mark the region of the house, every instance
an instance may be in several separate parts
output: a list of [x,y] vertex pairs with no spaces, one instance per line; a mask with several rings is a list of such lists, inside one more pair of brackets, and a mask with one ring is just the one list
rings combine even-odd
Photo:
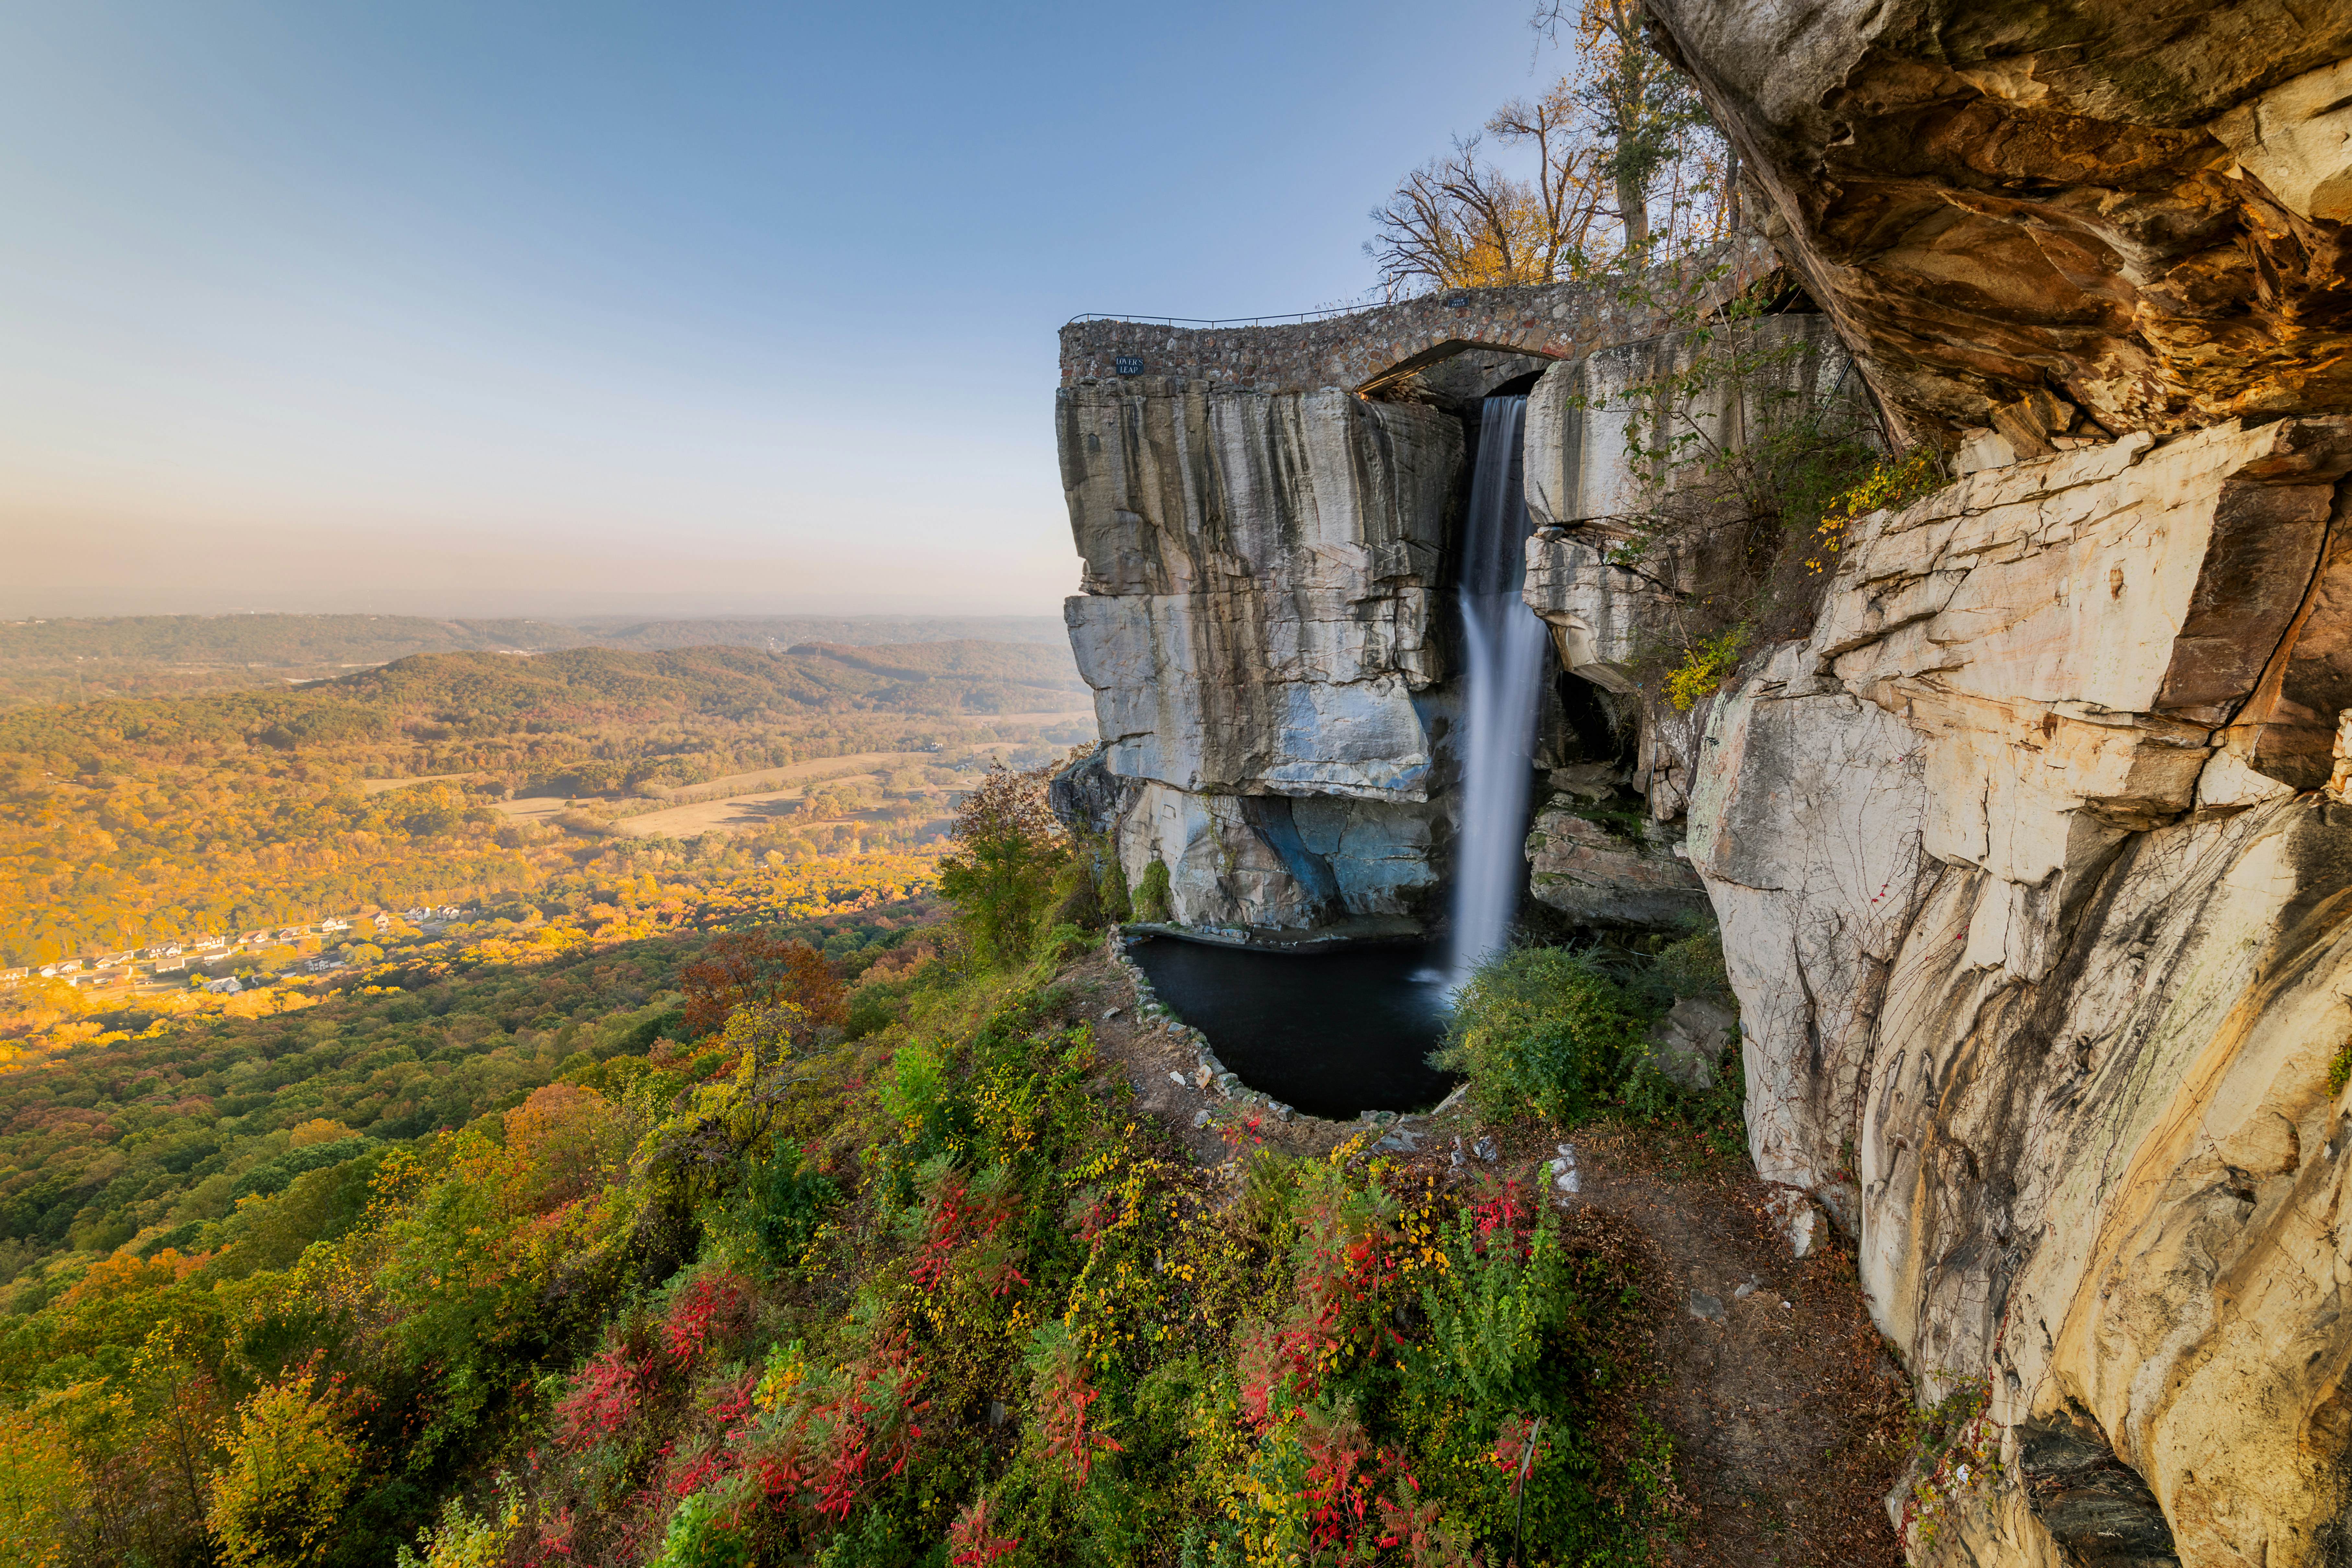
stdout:
[[351,930],[350,922],[335,917],[330,917],[320,923],[320,933],[336,933]]
[[187,966],[187,960],[184,957],[172,957],[159,960],[154,964],[153,973],[159,975],[170,973],[184,972]]
[[29,968],[20,967],[17,968],[0,969],[0,986],[15,986],[22,984],[32,973]]
[[235,975],[226,978],[207,982],[203,988],[207,994],[238,994],[246,988]]

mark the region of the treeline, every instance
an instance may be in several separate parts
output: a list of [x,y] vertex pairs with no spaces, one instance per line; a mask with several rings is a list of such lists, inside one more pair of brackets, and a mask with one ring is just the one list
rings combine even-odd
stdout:
[[711,645],[763,646],[767,643],[833,642],[858,646],[961,639],[1063,644],[1067,635],[1058,619],[1047,616],[902,617],[777,616],[634,621],[601,619],[581,624],[532,619],[444,619],[406,616],[269,614],[68,618],[0,623],[0,662],[79,659],[159,665],[239,665],[299,668],[382,663],[422,653],[510,648],[535,652],[589,645],[646,652]]

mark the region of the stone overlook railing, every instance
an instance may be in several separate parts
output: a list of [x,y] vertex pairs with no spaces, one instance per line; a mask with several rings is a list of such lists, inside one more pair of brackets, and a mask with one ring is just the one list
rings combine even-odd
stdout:
[[[1449,291],[1319,318],[1262,325],[1188,327],[1143,320],[1081,318],[1062,328],[1059,338],[1063,385],[1139,375],[1215,382],[1267,392],[1308,390],[1330,386],[1367,391],[1467,348],[1486,347],[1556,359],[1575,358],[1604,344],[1643,339],[1671,329],[1672,308],[1685,302],[1662,268],[1645,300],[1617,279]],[[1705,287],[1704,303],[1726,300],[1775,269],[1778,261],[1765,241],[1742,237],[1682,266],[1704,270],[1723,264],[1725,272]]]

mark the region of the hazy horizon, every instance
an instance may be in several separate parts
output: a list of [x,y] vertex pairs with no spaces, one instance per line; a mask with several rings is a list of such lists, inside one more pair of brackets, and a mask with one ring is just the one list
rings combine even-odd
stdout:
[[584,5],[308,7],[236,0],[202,8],[96,1],[0,16],[0,616],[214,614],[247,610],[449,615],[1051,614],[1078,582],[1051,434],[1058,326],[1089,310],[1221,317],[1317,307],[1366,291],[1368,214],[1403,174],[1547,78],[1521,0],[1485,0],[1434,25],[1402,0],[1311,0],[1274,12],[1226,0],[1183,13],[1057,4],[1006,10]]

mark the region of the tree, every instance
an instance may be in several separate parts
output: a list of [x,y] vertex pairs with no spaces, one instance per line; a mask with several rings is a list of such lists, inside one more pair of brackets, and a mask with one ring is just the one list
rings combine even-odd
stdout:
[[1658,257],[1722,237],[1735,212],[1733,163],[1691,83],[1648,41],[1639,0],[1539,0],[1534,24],[1548,38],[1565,35],[1573,53],[1572,68],[1541,99],[1507,102],[1484,129],[1504,148],[1534,155],[1534,174],[1524,180],[1481,158],[1479,137],[1455,142],[1453,152],[1406,175],[1390,200],[1372,213],[1376,238],[1365,245],[1391,299],[1416,289],[1538,283],[1645,265]]
[[1506,146],[1533,150],[1538,167],[1533,181],[1517,180],[1479,158],[1479,138],[1457,142],[1452,153],[1408,174],[1387,204],[1372,212],[1378,237],[1366,245],[1391,299],[1419,285],[1433,288],[1487,287],[1546,282],[1589,268],[1595,220],[1601,216],[1600,152],[1575,133],[1576,106],[1565,79],[1538,101],[1512,100],[1489,120],[1485,130]]
[[[1651,41],[1641,0],[1538,0],[1532,25],[1549,38],[1567,32],[1579,60],[1573,93],[1588,132],[1606,152],[1602,166],[1612,186],[1625,252],[1639,263],[1654,252],[1720,237],[1736,211],[1736,165],[1689,78],[1676,68]],[[1651,195],[1663,178],[1668,205],[1662,230],[1652,223]]]
[[957,848],[940,861],[940,891],[959,908],[959,918],[979,955],[986,962],[1003,963],[1024,953],[1053,897],[1055,874],[1069,852],[1067,838],[1047,804],[1047,771],[1014,773],[998,763],[962,803],[951,835]]
[[361,1464],[359,1449],[335,1401],[314,1393],[315,1374],[307,1371],[285,1383],[264,1388],[243,1404],[225,1463],[212,1477],[209,1523],[226,1561],[239,1568],[297,1568],[321,1560]]
[[688,1037],[698,1037],[722,1027],[738,1008],[768,1009],[788,1005],[804,1013],[811,1027],[840,1026],[846,1022],[846,992],[824,956],[806,943],[766,930],[725,932],[712,941],[698,962],[682,970],[682,986],[686,999],[683,1024]]

